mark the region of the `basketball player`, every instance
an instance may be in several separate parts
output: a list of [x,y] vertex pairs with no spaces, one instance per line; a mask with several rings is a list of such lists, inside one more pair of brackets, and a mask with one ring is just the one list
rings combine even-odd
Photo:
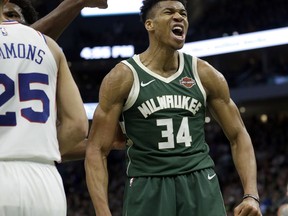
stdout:
[[209,155],[209,148],[205,141],[204,129],[206,107],[210,111],[221,126],[230,142],[233,158],[243,186],[243,201],[235,208],[234,215],[247,216],[261,216],[257,187],[256,174],[256,162],[253,148],[250,137],[246,130],[236,106],[230,97],[228,86],[224,76],[205,61],[178,51],[183,47],[188,27],[187,12],[185,8],[185,0],[144,0],[141,9],[141,16],[149,36],[149,45],[146,51],[116,65],[103,80],[100,90],[100,100],[94,116],[89,136],[85,162],[87,183],[97,216],[111,215],[109,208],[107,191],[108,185],[107,157],[112,147],[112,139],[120,115],[123,116],[125,130],[128,138],[127,157],[127,179],[124,199],[123,216],[222,216],[226,213],[216,173],[213,168],[214,164]]
[[50,216],[54,215],[61,216],[66,216],[66,201],[64,189],[61,177],[56,168],[55,162],[60,162],[62,154],[69,152],[72,148],[86,137],[88,132],[88,122],[79,91],[74,81],[63,53],[59,46],[50,38],[27,26],[14,21],[6,21],[2,15],[4,5],[8,0],[0,0],[0,135],[0,189],[1,193],[0,200],[0,215],[7,216]]
[[[107,0],[82,0],[78,1],[72,0],[67,0],[63,1],[60,5],[47,15],[39,20],[35,9],[29,0],[11,0],[5,4],[4,7],[3,13],[5,17],[10,20],[15,20],[23,24],[28,25],[33,28],[40,31],[45,34],[51,37],[56,41],[68,26],[76,17],[84,7],[90,7],[107,8]],[[86,140],[81,142],[70,151],[65,153],[62,157],[62,162],[75,160],[79,160],[84,159],[85,155],[86,147]],[[125,140],[119,127],[119,131],[118,135],[114,141],[114,149],[121,149],[124,144],[125,147]]]

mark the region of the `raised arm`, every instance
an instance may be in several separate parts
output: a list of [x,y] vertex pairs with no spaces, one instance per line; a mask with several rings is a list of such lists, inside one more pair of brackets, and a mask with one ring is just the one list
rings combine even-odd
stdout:
[[110,216],[111,214],[108,203],[108,182],[107,159],[108,154],[113,147],[113,138],[117,132],[119,124],[119,118],[122,111],[123,104],[129,93],[133,80],[131,72],[126,66],[120,63],[105,77],[101,85],[99,97],[99,103],[94,114],[93,119],[92,126],[89,134],[85,160],[86,178],[88,188],[97,216]]
[[83,140],[85,139],[88,133],[88,121],[81,97],[77,86],[72,76],[70,71],[65,57],[62,51],[55,41],[46,36],[48,45],[53,54],[58,66],[57,94],[56,96],[57,104],[57,136],[59,144],[61,155],[65,154]]
[[85,7],[90,7],[107,8],[107,0],[65,0],[59,4],[60,5],[47,15],[37,21],[31,25],[31,27],[49,36],[55,40],[57,40],[63,32],[68,26],[79,14],[81,10]]
[[[246,129],[239,112],[238,109],[230,97],[230,95],[227,83],[223,75],[207,63],[201,60],[198,60],[198,69],[200,78],[207,93],[207,105],[210,112],[220,125],[229,141],[231,146],[232,155],[236,169],[240,177],[242,183],[244,194],[250,194],[258,198],[256,161],[253,146],[249,135]],[[252,198],[247,197],[235,210],[235,215],[239,215],[243,216],[248,215],[261,215],[258,202]]]

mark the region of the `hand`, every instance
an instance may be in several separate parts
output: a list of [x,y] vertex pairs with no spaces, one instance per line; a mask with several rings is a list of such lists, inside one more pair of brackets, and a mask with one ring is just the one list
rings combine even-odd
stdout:
[[123,133],[121,128],[119,124],[118,127],[116,129],[116,133],[114,137],[113,145],[112,149],[119,150],[124,150],[126,146],[126,137]]
[[82,1],[84,5],[84,7],[97,7],[103,9],[107,8],[108,6],[107,0],[82,0]]
[[260,208],[258,202],[251,198],[245,198],[234,210],[234,216],[262,216]]

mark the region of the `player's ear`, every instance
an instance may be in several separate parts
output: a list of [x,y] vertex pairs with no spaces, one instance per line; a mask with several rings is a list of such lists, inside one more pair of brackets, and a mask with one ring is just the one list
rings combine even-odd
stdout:
[[151,19],[147,19],[145,22],[145,27],[147,31],[152,31],[154,28],[153,21]]

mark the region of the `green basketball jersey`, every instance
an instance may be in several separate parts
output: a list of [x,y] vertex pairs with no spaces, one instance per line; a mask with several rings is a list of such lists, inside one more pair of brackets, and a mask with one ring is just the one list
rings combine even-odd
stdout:
[[209,155],[209,148],[205,141],[204,130],[206,108],[206,93],[200,81],[197,71],[197,58],[183,53],[179,52],[179,70],[167,79],[151,71],[141,63],[138,54],[123,62],[132,70],[134,78],[134,82],[128,98],[123,109],[124,128],[129,141],[130,145],[127,149],[127,175],[131,177],[142,176],[163,176],[183,174],[202,169],[215,166]]

